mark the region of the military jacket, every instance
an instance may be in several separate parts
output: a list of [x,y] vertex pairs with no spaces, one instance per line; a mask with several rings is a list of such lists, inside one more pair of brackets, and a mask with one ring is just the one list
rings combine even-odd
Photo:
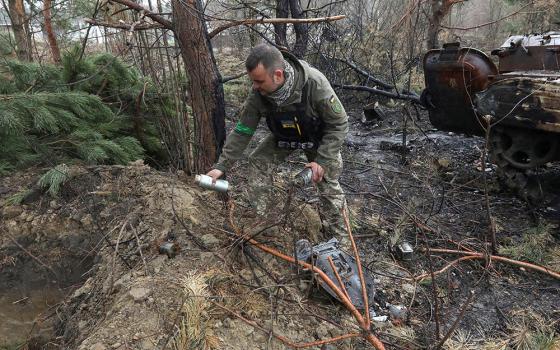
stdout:
[[284,57],[294,68],[294,84],[293,91],[284,104],[274,107],[266,98],[256,91],[252,91],[246,100],[240,112],[240,118],[234,129],[228,136],[218,161],[213,167],[225,172],[240,158],[252,137],[261,119],[265,119],[272,111],[273,107],[276,112],[293,112],[300,106],[303,91],[307,94],[305,100],[305,115],[321,118],[323,127],[321,140],[317,149],[317,155],[315,162],[324,167],[330,162],[336,162],[340,150],[348,131],[348,116],[330,84],[323,74],[303,60],[299,60],[290,54],[283,52]]

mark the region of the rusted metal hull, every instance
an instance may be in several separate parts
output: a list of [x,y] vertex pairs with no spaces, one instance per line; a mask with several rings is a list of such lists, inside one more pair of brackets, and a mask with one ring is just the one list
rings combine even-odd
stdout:
[[477,112],[481,115],[491,115],[493,123],[498,123],[502,126],[508,126],[546,131],[556,133],[560,139],[560,72],[550,72],[541,71],[537,72],[519,72],[501,75],[484,91],[477,94],[476,99]]
[[426,88],[423,93],[423,102],[428,109],[432,124],[439,129],[469,134],[485,135],[488,119],[491,123],[489,137],[489,155],[493,162],[498,165],[498,175],[506,186],[518,192],[523,198],[538,203],[543,196],[542,187],[535,179],[536,169],[550,162],[560,160],[560,32],[551,32],[543,34],[521,35],[509,37],[502,46],[491,53],[499,58],[499,70],[482,51],[460,47],[456,44],[427,52],[424,61]]
[[497,68],[487,55],[478,50],[471,48],[460,48],[458,44],[445,44],[443,50],[431,50],[424,56],[424,70],[426,86],[423,98],[429,110],[430,122],[436,127],[442,130],[459,132],[471,134],[484,134],[479,117],[475,112],[473,99],[476,93],[485,90],[490,82],[490,78],[498,73]]
[[503,73],[525,71],[544,70],[553,71],[560,70],[560,33],[554,32],[550,33],[512,36],[499,48],[492,51],[492,54],[499,57],[499,72]]

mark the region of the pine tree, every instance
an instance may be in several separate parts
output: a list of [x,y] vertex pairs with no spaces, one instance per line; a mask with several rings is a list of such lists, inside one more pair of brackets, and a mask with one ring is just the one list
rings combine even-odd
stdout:
[[[140,93],[144,98],[150,98],[151,84],[134,69],[126,66],[122,61],[108,54],[96,55],[79,60],[78,49],[74,49],[64,56],[62,67],[35,64],[13,60],[7,60],[0,64],[0,174],[38,164],[51,165],[80,162],[90,164],[124,164],[144,157],[147,150],[151,157],[161,158],[163,153],[154,117],[158,105],[166,102],[160,99],[146,102],[141,109],[137,108],[136,100]],[[143,140],[137,139],[138,127],[134,123],[141,118]]]

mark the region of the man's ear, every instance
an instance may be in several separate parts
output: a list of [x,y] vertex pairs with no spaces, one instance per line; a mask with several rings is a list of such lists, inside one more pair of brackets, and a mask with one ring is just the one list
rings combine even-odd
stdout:
[[273,75],[274,81],[278,83],[279,82],[283,81],[284,77],[284,71],[280,69],[276,69],[275,71],[274,69]]

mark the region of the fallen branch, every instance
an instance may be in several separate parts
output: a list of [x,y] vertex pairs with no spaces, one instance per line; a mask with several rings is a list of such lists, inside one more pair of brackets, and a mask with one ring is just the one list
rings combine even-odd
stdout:
[[244,76],[245,75],[247,75],[247,72],[243,72],[236,74],[237,75],[223,77],[220,81],[222,84],[232,80],[234,80]]
[[[478,257],[474,256],[466,256],[455,260],[445,266],[445,267],[440,270],[433,272],[433,276],[438,275],[446,271],[453,266],[462,261],[469,260],[478,259]],[[432,273],[427,273],[420,275],[413,278],[413,280],[419,282],[427,278],[432,276]]]
[[347,291],[337,270],[335,266],[331,256],[328,256],[327,258],[331,268],[345,296],[349,299],[351,299],[350,298]]
[[350,61],[345,59],[335,58],[337,60],[343,63],[344,63],[350,67],[355,71],[361,75],[365,77],[370,81],[374,82],[377,85],[389,90],[394,90],[394,86],[379,79],[371,75],[370,73],[359,67],[354,63]]
[[[361,314],[338,286],[320,269],[315,266],[300,260],[297,260],[293,257],[282,253],[272,248],[258,242],[250,238],[246,240],[246,241],[262,251],[294,264],[298,264],[304,268],[314,272],[318,277],[329,286],[338,297],[344,305],[352,314],[357,321],[360,327],[365,332],[359,336],[361,336],[378,350],[384,350],[385,348],[383,344],[376,336],[372,334],[369,328],[369,325]],[[233,201],[230,198],[229,203],[229,222],[235,233],[240,237],[244,236],[241,230],[238,228],[233,219],[234,205]]]
[[5,234],[9,237],[11,241],[34,260],[44,267],[53,274],[54,277],[58,278],[58,274],[48,265],[43,262],[37,257],[35,256],[24,247],[16,241],[16,240],[13,236],[6,232]]
[[453,324],[449,330],[445,335],[438,343],[435,348],[436,350],[441,348],[446,341],[455,331],[458,326],[461,319],[463,318],[466,311],[468,307],[472,302],[474,298],[475,294],[471,289],[469,296],[463,305],[458,315]]
[[335,337],[327,339],[312,342],[302,343],[295,343],[291,341],[287,338],[283,336],[277,334],[271,330],[268,330],[261,326],[257,322],[248,319],[239,314],[232,310],[220,304],[213,301],[209,301],[214,305],[228,312],[244,322],[266,333],[266,334],[270,334],[274,337],[290,347],[298,349],[324,345],[327,344],[346,339],[361,336],[361,333],[350,333]]
[[358,270],[361,286],[362,295],[364,306],[364,312],[366,325],[369,330],[369,326],[370,327],[369,306],[367,293],[365,279],[364,279],[362,267],[359,255],[355,241],[352,235],[351,228],[348,216],[344,207],[342,213],[347,232],[352,245],[353,253],[356,260],[356,264],[358,268]]
[[514,265],[533,270],[546,274],[556,279],[560,279],[560,273],[539,265],[536,265],[531,263],[515,260],[508,258],[500,256],[492,255],[489,256],[485,254],[476,252],[471,252],[456,250],[446,249],[430,248],[430,252],[436,253],[449,254],[453,254],[469,256],[482,260],[499,261],[508,263]]
[[208,35],[209,38],[213,38],[214,36],[227,29],[236,26],[244,25],[265,24],[265,23],[278,24],[293,23],[291,24],[312,23],[328,22],[340,20],[347,17],[344,15],[339,15],[337,16],[325,17],[304,19],[282,18],[275,18],[267,19],[263,18],[259,19],[254,19],[236,20],[221,26],[211,31]]
[[406,100],[417,104],[421,104],[419,96],[413,93],[409,92],[398,93],[396,92],[391,92],[365,86],[355,85],[349,85],[333,84],[333,87],[337,87],[343,89],[350,90],[363,91],[396,99]]

